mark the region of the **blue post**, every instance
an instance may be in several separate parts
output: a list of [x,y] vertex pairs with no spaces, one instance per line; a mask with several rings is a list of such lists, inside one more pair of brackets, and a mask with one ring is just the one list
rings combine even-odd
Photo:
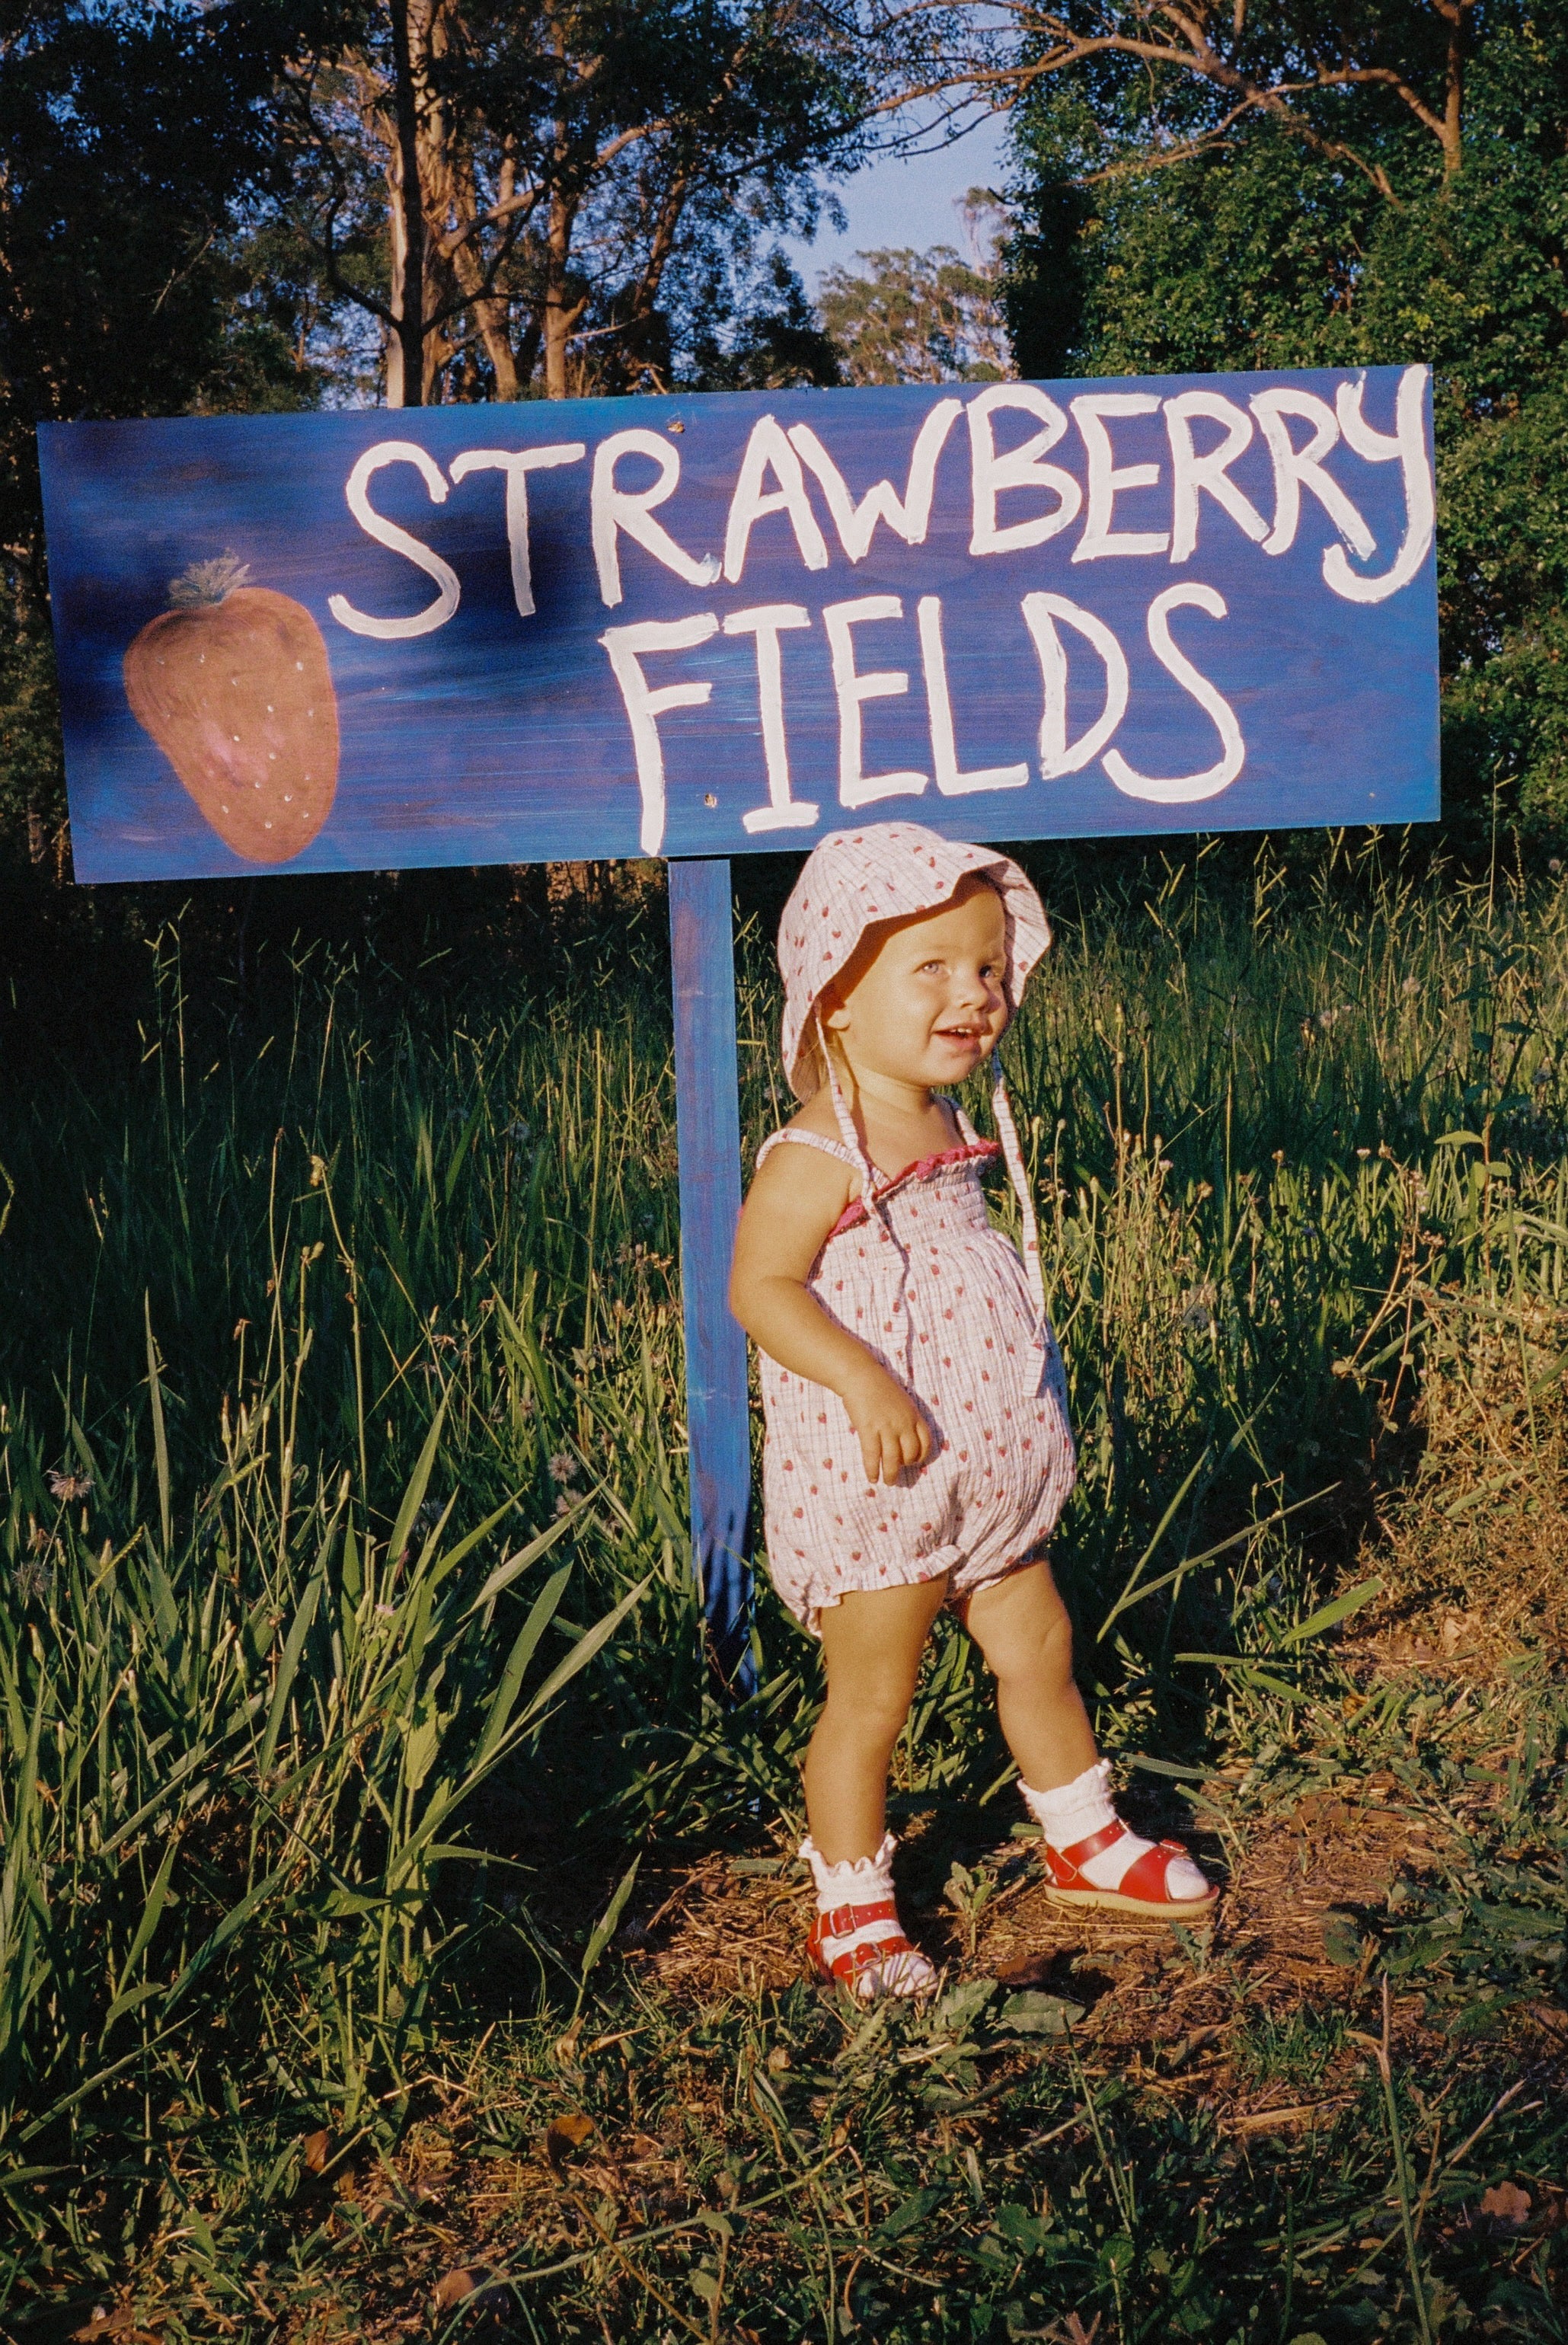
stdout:
[[674,1037],[693,1558],[706,1616],[711,1660],[728,1688],[743,1696],[755,1689],[750,1646],[751,1579],[747,1552],[751,1483],[746,1339],[728,1310],[727,1291],[735,1223],[741,1201],[738,1080],[730,867],[727,859],[671,860],[668,874],[674,1010]]

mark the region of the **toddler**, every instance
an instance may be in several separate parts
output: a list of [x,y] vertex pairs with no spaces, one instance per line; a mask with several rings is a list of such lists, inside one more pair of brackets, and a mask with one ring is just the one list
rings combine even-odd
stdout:
[[[781,1598],[823,1644],[828,1696],[804,1765],[808,1859],[818,1893],[808,1952],[815,1971],[862,1995],[926,1994],[936,1974],[898,1924],[885,1814],[887,1771],[930,1628],[945,1603],[955,1609],[996,1679],[999,1721],[1045,1841],[1049,1895],[1057,1902],[1180,1920],[1208,1914],[1218,1893],[1178,1843],[1144,1842],[1118,1821],[1071,1668],[1071,1629],[1044,1553],[1076,1477],[1063,1367],[1045,1311],[1035,1215],[996,1050],[1050,936],[1037,894],[1012,859],[905,822],[825,837],[807,860],[780,924],[784,1068],[803,1112],[764,1143],[737,1229],[731,1306],[759,1346],[765,1418],[764,1497],[768,1564]],[[1025,1257],[989,1223],[979,1174],[1004,1154],[1020,1207]],[[990,1059],[999,1142],[983,1140],[946,1092]]]

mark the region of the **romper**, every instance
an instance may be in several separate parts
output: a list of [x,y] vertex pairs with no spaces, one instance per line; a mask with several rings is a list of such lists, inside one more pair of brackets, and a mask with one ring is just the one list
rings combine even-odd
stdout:
[[[922,1402],[935,1437],[927,1460],[892,1485],[866,1483],[859,1440],[842,1398],[759,1355],[766,1436],[764,1467],[765,1537],[770,1574],[783,1602],[815,1635],[821,1610],[849,1590],[913,1584],[950,1573],[950,1600],[960,1600],[1040,1555],[1074,1486],[1076,1464],[1061,1355],[1016,1247],[989,1222],[979,1169],[1004,1151],[978,1135],[958,1110],[962,1144],[915,1163],[873,1190],[874,1217],[861,1197],[848,1204],[814,1264],[807,1288],[831,1318],[859,1339]],[[783,1143],[808,1144],[862,1171],[865,1161],[839,1142],[792,1127],[771,1135],[756,1162]]]

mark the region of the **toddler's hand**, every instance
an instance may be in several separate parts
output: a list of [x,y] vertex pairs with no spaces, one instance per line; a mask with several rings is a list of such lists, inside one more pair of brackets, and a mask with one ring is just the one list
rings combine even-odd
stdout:
[[851,1421],[860,1441],[867,1481],[894,1484],[905,1469],[923,1465],[931,1451],[930,1426],[917,1401],[895,1378],[872,1362],[865,1376],[845,1397]]

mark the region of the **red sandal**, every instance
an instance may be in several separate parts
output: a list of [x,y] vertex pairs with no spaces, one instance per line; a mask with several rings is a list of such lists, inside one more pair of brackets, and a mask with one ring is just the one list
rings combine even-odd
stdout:
[[1219,1902],[1218,1887],[1205,1881],[1202,1894],[1191,1893],[1188,1882],[1171,1878],[1174,1873],[1203,1879],[1182,1843],[1168,1840],[1144,1847],[1113,1887],[1102,1887],[1087,1878],[1079,1868],[1125,1838],[1135,1839],[1120,1818],[1063,1850],[1044,1843],[1047,1900],[1062,1906],[1089,1907],[1158,1919],[1188,1921],[1209,1915]]
[[[909,1999],[930,1994],[939,1982],[934,1965],[909,1941],[901,1925],[892,1891],[891,1863],[895,1842],[887,1834],[874,1857],[828,1866],[808,1837],[800,1853],[811,1865],[818,1893],[818,1907],[807,1936],[807,1954],[812,1969],[821,1980],[845,1987],[859,2000],[870,2001],[884,1994]],[[845,1890],[864,1893],[831,1903]]]

